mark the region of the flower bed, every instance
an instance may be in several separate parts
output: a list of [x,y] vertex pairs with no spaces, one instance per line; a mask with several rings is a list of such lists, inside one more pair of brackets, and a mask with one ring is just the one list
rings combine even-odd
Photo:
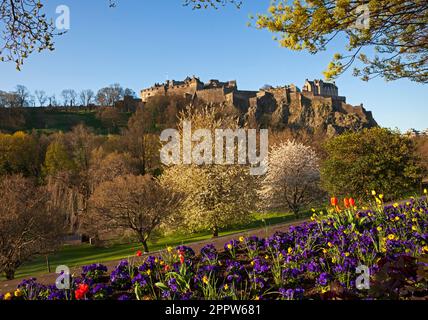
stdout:
[[[228,242],[220,253],[213,245],[206,245],[197,256],[190,247],[169,248],[159,256],[150,256],[143,261],[137,257],[122,261],[110,274],[105,266],[98,264],[83,267],[81,276],[72,277],[70,290],[59,290],[53,285],[49,286],[41,285],[34,279],[23,281],[15,291],[0,297],[5,300],[21,299],[28,300],[89,300],[112,299],[120,300],[183,299],[416,299],[428,297],[427,271],[428,235],[428,205],[426,199],[412,200],[407,203],[384,206],[380,199],[376,197],[378,204],[371,209],[356,210],[354,201],[345,201],[346,209],[342,210],[336,205],[328,212],[314,213],[312,221],[301,226],[291,227],[287,233],[278,233],[264,240],[256,237],[241,238]],[[356,272],[359,266],[367,266],[370,273],[370,288],[357,288],[361,274]]]

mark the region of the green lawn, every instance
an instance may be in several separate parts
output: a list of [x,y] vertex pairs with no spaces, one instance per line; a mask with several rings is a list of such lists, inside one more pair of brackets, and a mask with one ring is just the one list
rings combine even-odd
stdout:
[[[93,263],[101,263],[126,258],[134,255],[137,250],[141,250],[141,246],[137,243],[131,243],[129,244],[114,244],[107,248],[100,248],[91,246],[86,244],[75,246],[65,246],[55,254],[48,256],[53,272],[58,265],[66,265],[71,268]],[[222,236],[242,232],[253,229],[266,227],[286,222],[289,222],[295,219],[293,215],[289,213],[284,213],[272,212],[264,214],[255,214],[253,221],[245,225],[238,225],[230,228],[219,233]],[[179,233],[158,239],[154,242],[149,243],[149,247],[151,251],[155,251],[164,249],[168,246],[173,246],[206,240],[212,238],[209,231],[192,234],[187,234]],[[16,278],[21,278],[38,275],[47,272],[46,261],[44,256],[40,256],[32,259],[17,270]],[[310,216],[309,211],[303,216]],[[0,280],[5,280],[2,276]]]

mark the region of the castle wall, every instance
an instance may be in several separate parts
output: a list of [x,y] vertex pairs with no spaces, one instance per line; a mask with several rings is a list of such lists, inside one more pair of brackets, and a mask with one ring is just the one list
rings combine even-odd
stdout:
[[206,102],[216,103],[218,104],[226,102],[226,93],[224,89],[222,88],[213,88],[211,89],[206,89],[198,91],[196,93],[197,98],[198,98]]

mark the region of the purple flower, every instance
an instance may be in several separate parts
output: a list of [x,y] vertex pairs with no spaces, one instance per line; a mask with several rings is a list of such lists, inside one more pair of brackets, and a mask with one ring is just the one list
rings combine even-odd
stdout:
[[321,273],[317,281],[319,285],[324,286],[326,286],[330,278],[330,275],[329,274],[324,272],[325,273]]

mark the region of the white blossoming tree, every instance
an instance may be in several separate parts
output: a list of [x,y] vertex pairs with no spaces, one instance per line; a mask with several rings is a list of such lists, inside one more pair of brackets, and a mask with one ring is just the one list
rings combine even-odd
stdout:
[[[239,223],[248,222],[252,217],[252,213],[256,206],[257,194],[257,177],[250,175],[250,166],[235,164],[223,165],[222,164],[179,164],[167,166],[161,177],[162,183],[185,195],[185,202],[179,215],[174,217],[174,221],[170,221],[168,228],[175,224],[190,231],[210,230],[214,238],[218,236],[220,229]],[[203,128],[213,133],[216,128],[229,128],[236,129],[238,126],[236,117],[222,115],[225,106],[214,107],[207,106],[196,109],[189,108],[180,115],[178,130],[183,132],[183,124],[186,120],[191,123],[194,130]]]
[[262,181],[262,185],[259,193],[265,207],[270,208],[281,208],[286,207],[292,211],[298,217],[303,206],[308,204],[315,200],[320,194],[319,183],[320,179],[319,160],[315,152],[309,147],[293,141],[287,141],[273,147],[269,156],[269,167],[268,172]]

